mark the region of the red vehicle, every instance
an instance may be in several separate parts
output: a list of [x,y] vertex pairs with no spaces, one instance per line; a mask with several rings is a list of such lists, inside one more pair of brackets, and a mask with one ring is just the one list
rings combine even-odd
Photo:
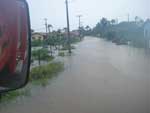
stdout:
[[[18,0],[3,0],[3,4],[0,4],[0,71],[3,71],[6,67],[9,71],[9,73],[13,73],[17,71],[22,71],[23,65],[26,61],[27,55],[27,48],[28,50],[27,44],[28,34],[27,18],[27,14],[24,9],[25,7],[23,3]],[[12,8],[6,8],[4,4],[10,4],[9,6]]]

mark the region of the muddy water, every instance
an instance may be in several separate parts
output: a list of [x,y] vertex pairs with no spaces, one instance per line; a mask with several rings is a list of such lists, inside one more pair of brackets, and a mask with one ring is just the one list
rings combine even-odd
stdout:
[[150,79],[150,57],[149,53],[145,52],[144,50],[130,47],[126,46],[118,46],[110,42],[104,41],[104,40],[92,37],[86,37],[83,42],[77,45],[76,49],[71,57],[65,57],[64,60],[66,68],[58,77],[50,81],[50,83],[47,87],[43,88],[32,88],[32,95],[29,97],[20,99],[14,102],[8,104],[0,105],[0,113],[150,113]]

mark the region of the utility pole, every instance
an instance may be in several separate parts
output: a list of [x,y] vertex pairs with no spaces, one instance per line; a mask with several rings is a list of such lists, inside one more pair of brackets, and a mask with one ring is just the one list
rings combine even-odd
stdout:
[[46,38],[48,38],[47,31],[48,33],[48,29],[47,18],[43,19],[45,20],[45,24],[46,32]]
[[[49,36],[50,40],[52,41],[51,33],[51,29],[49,28],[52,28],[52,25],[49,24],[48,26]],[[48,45],[50,46],[50,50],[51,56],[53,56],[53,52],[51,43]]]
[[77,17],[79,18],[79,35],[81,41],[81,19],[82,15],[78,15]]
[[71,53],[71,46],[70,42],[71,44],[70,39],[70,28],[69,17],[69,13],[68,4],[68,0],[65,1],[66,5],[66,9],[67,23],[67,34],[68,42],[67,40],[68,46],[68,52]]

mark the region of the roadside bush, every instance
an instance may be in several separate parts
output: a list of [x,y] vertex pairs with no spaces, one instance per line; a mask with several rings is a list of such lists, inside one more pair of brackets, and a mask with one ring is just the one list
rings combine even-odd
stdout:
[[36,67],[31,70],[30,75],[30,81],[38,80],[43,79],[48,79],[54,76],[54,74],[56,74],[62,70],[63,68],[63,64],[59,62],[55,63],[51,63],[47,65],[43,66]]
[[59,51],[58,56],[60,56],[64,57],[65,55],[65,53],[64,52],[60,52]]

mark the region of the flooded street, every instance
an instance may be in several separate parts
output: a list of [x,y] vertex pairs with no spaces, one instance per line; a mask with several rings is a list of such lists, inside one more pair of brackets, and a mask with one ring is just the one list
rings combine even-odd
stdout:
[[71,57],[66,57],[63,59],[65,63],[66,69],[58,76],[50,81],[50,83],[46,88],[39,87],[32,89],[32,95],[28,97],[20,99],[14,102],[10,102],[9,104],[0,104],[0,113],[150,113],[150,65],[150,55],[141,49],[134,48],[126,46],[119,46],[109,42],[97,38],[91,37],[86,37],[82,42],[78,44]]

